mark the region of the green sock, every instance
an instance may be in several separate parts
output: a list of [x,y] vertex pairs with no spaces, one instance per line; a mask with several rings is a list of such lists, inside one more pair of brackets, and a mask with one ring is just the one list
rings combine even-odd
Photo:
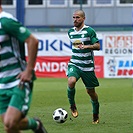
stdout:
[[75,93],[75,88],[69,88],[69,86],[67,90],[67,94],[69,101],[69,102],[71,106],[74,105],[75,105],[75,99],[74,101]]
[[33,129],[33,130],[37,129],[37,125],[38,127],[36,120],[32,118],[28,118],[28,125],[27,129]]
[[99,104],[98,100],[93,101],[92,99],[91,101],[93,109],[93,114],[99,114]]

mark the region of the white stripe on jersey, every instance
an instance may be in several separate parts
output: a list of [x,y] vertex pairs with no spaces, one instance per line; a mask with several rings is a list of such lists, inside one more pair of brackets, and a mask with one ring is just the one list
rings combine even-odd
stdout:
[[72,55],[79,57],[87,57],[92,55],[90,51],[89,53],[73,53]]
[[76,31],[76,30],[72,32],[71,31],[70,35],[77,35],[77,33],[80,34],[87,34],[87,31],[83,30],[85,31]]
[[17,75],[18,74],[22,71],[20,68],[19,68],[12,70],[8,70],[4,72],[1,73],[0,71],[0,78],[4,78]]
[[[83,38],[72,38],[70,39],[72,43],[73,43],[78,40],[82,41],[80,42],[90,41],[90,37],[87,37]],[[88,43],[88,45],[89,45],[89,44]]]
[[0,67],[3,67],[10,64],[14,64],[18,62],[18,60],[14,57],[4,60],[3,59],[0,63]]
[[94,67],[90,67],[84,68],[76,65],[70,62],[69,61],[68,65],[73,65],[80,69],[80,70],[85,71],[94,71]]
[[5,41],[9,40],[9,36],[7,35],[0,35],[0,43]]
[[6,51],[11,52],[12,52],[12,50],[10,46],[6,46],[4,47],[0,50],[0,54],[3,54],[8,52]]
[[70,59],[71,62],[83,64],[89,64],[94,62],[91,60],[85,60],[81,61],[83,60]]
[[20,81],[20,79],[17,80],[13,82],[4,84],[0,84],[0,89],[6,89],[11,88],[18,85]]

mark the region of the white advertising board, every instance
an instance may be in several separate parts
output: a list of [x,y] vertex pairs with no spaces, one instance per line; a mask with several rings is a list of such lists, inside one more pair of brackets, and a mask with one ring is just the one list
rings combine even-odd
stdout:
[[[71,56],[72,52],[71,49],[72,51],[72,45],[67,35],[67,33],[49,33],[37,32],[33,34],[39,39],[38,57],[39,56]],[[96,56],[100,55],[100,57],[103,53],[102,49],[98,51],[94,51],[94,53]],[[102,34],[99,34],[98,36],[101,41],[101,48],[102,46]],[[26,49],[26,56],[27,54],[27,47]]]
[[131,56],[133,53],[133,39],[132,34],[122,34],[116,33],[118,34],[104,34],[103,37],[103,49],[104,55],[111,56]]
[[116,56],[112,57],[108,57],[110,56],[106,57],[105,55],[104,60],[104,77],[107,78],[133,78],[133,61],[132,56],[128,57],[114,57]]

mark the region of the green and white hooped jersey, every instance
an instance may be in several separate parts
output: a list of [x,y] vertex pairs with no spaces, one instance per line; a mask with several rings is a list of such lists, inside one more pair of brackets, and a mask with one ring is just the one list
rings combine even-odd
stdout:
[[19,84],[19,79],[16,79],[16,77],[21,71],[25,69],[26,65],[24,51],[24,42],[30,35],[31,34],[29,30],[28,30],[20,23],[10,14],[3,11],[4,12],[0,13],[0,89],[9,89]]
[[[72,45],[72,56],[69,63],[67,64],[70,65],[74,65],[83,71],[93,71],[94,69],[94,57],[93,50],[87,49],[80,49],[76,47],[74,46],[76,45]],[[97,42],[99,41],[93,28],[92,28],[88,26],[84,25],[82,29],[80,31],[76,31],[75,28],[76,27],[71,28],[68,32],[68,35],[72,44],[74,44],[78,42],[82,42],[85,45],[92,45]]]

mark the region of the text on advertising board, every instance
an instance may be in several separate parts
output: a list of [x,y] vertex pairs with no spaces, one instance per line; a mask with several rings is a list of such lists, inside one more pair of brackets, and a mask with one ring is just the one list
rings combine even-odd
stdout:
[[51,49],[55,51],[62,51],[63,50],[63,46],[67,47],[68,49],[72,49],[72,45],[70,41],[70,44],[68,44],[66,43],[61,40],[59,40],[55,39],[55,40],[50,41],[52,40],[45,40],[45,43],[44,40],[39,40],[39,46],[38,51],[42,51],[44,48],[47,52],[48,51]]
[[133,75],[133,68],[132,70],[133,66],[133,61],[131,60],[132,61],[127,60],[123,61],[125,60],[120,60],[119,62],[118,69],[119,67],[117,74],[118,76],[122,75],[129,76]]
[[105,36],[104,47],[105,47],[104,49],[104,53],[107,55],[123,55],[125,56],[133,54],[133,45],[132,47],[133,43],[133,39],[131,35],[117,35],[113,36],[113,35],[111,36]]

